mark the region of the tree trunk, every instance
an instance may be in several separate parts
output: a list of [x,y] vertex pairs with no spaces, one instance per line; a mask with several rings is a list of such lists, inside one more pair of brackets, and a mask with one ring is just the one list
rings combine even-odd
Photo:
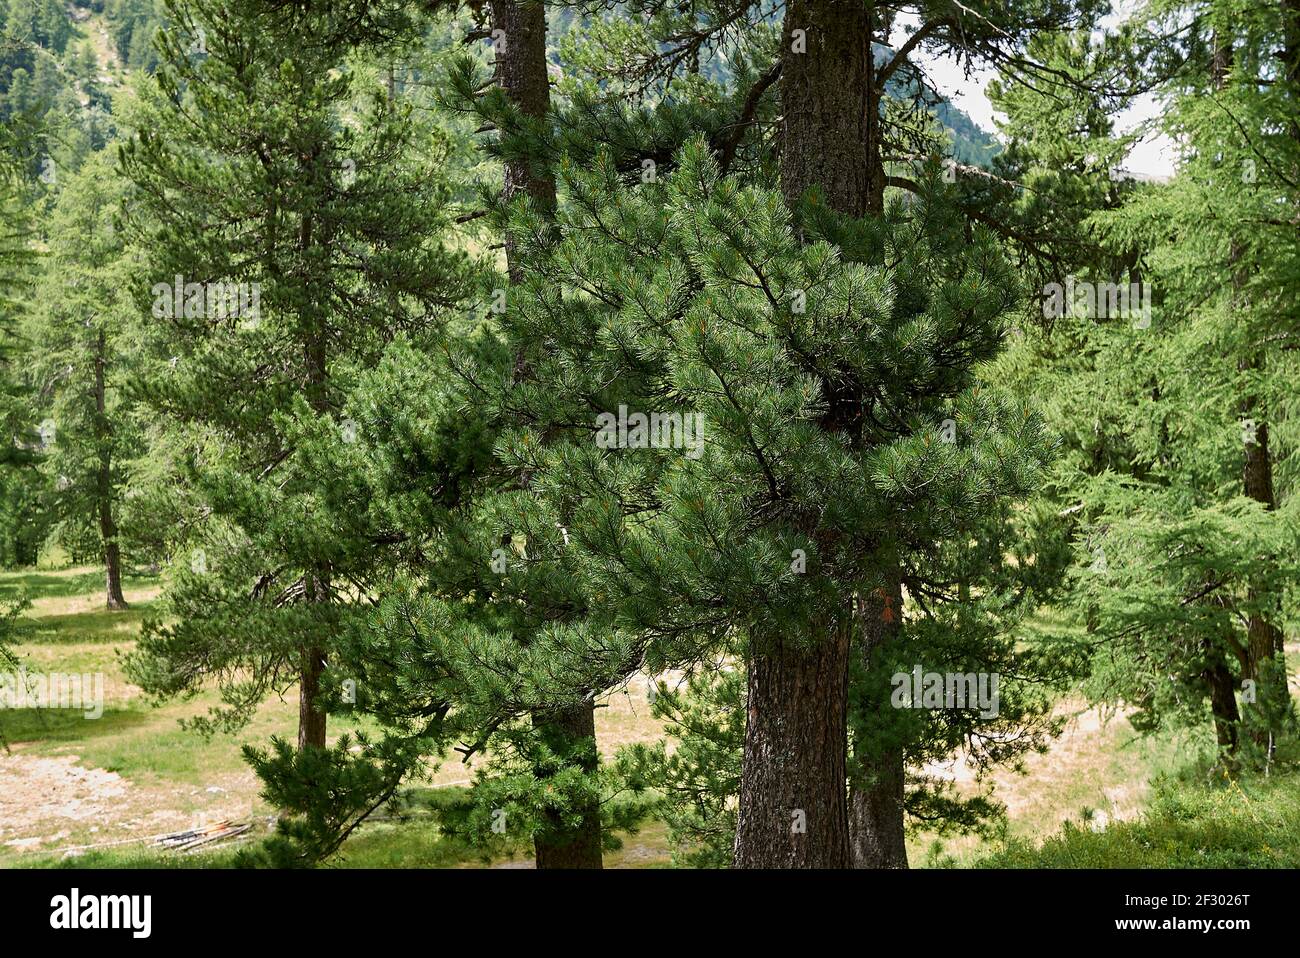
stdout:
[[121,562],[119,546],[116,541],[116,528],[112,521],[111,512],[101,509],[100,523],[101,534],[105,541],[104,558],[106,570],[106,605],[109,610],[115,611],[128,609],[128,605],[124,598],[121,585]]
[[[536,119],[545,118],[550,105],[546,52],[546,32],[545,9],[541,2],[520,3],[515,0],[491,0],[490,7],[494,38],[496,80],[524,117]],[[503,198],[508,202],[524,192],[544,210],[554,210],[557,203],[555,179],[548,171],[536,169],[526,162],[512,160],[504,164]],[[522,282],[524,266],[516,255],[513,241],[507,235],[505,245],[509,275],[512,285]]]
[[106,411],[106,366],[107,358],[106,335],[102,329],[98,336],[95,358],[95,390],[94,395],[96,406],[95,429],[98,452],[98,465],[96,479],[96,503],[106,575],[106,605],[109,610],[123,610],[127,608],[121,586],[121,561],[117,527],[113,515],[113,496],[111,434]]
[[[326,650],[316,645],[310,645],[300,649],[299,678],[299,708],[298,747],[300,751],[309,746],[322,748],[326,746],[327,714],[320,706],[321,678],[326,666]],[[309,574],[304,577],[305,600],[309,602],[328,602],[328,585],[320,578]]]
[[1206,669],[1204,674],[1209,688],[1212,714],[1214,721],[1218,748],[1230,758],[1236,753],[1238,745],[1238,730],[1240,719],[1235,693],[1236,683],[1233,674],[1221,661]]
[[[904,754],[902,747],[878,748],[867,742],[855,743],[850,779],[850,836],[853,868],[908,868],[904,826],[904,803],[905,787]],[[898,576],[893,574],[887,586],[859,600],[859,654],[866,669],[871,669],[874,653],[899,635],[902,615],[902,592]],[[878,711],[891,708],[889,702],[879,702],[873,704]],[[872,709],[872,703],[862,703],[867,710]]]
[[871,37],[871,12],[862,0],[790,0],[783,24],[781,88],[783,119],[780,166],[782,192],[792,210],[814,184],[820,188],[823,201],[833,210],[856,216],[878,211],[883,202],[884,179],[879,140],[878,98],[872,84]]
[[[524,117],[539,120],[546,118],[550,105],[546,50],[545,8],[541,2],[520,3],[513,0],[491,0],[489,5],[494,36],[496,80]],[[600,808],[596,803],[584,810],[580,826],[562,833],[559,821],[535,836],[534,842],[537,868],[602,868]],[[544,741],[552,742],[561,754],[570,754],[584,738],[590,740],[590,747],[580,750],[592,756],[579,762],[586,773],[597,770],[593,703],[578,706],[559,715],[534,715],[533,722]],[[508,203],[524,192],[544,211],[554,211],[557,203],[555,178],[548,172],[521,161],[509,160],[505,163],[503,197]],[[522,283],[526,266],[518,256],[513,241],[508,234],[504,242],[511,285]],[[516,377],[523,378],[528,374],[523,355],[516,357]]]
[[904,804],[905,790],[904,757],[902,749],[893,748],[874,758],[855,755],[856,772],[864,776],[861,784],[855,784],[850,794],[850,835],[853,869],[905,869],[909,867],[904,830]]
[[[1266,603],[1274,615],[1269,615],[1257,609],[1252,610],[1247,619],[1248,677],[1256,683],[1256,703],[1263,706],[1259,713],[1266,719],[1249,724],[1252,740],[1271,758],[1280,726],[1273,716],[1281,715],[1279,704],[1290,697],[1283,671],[1275,668],[1274,657],[1280,664],[1283,653],[1283,632],[1273,619],[1280,614],[1280,602],[1271,600]],[[1248,439],[1244,444],[1243,490],[1247,496],[1263,504],[1271,512],[1276,506],[1272,475],[1272,465],[1268,442],[1268,427],[1263,421],[1256,421],[1253,442]],[[1244,418],[1249,419],[1258,407],[1257,399],[1251,394],[1242,405]],[[1263,367],[1263,357],[1257,354],[1250,362],[1242,364],[1244,370],[1257,371]],[[1260,602],[1261,593],[1252,582],[1247,590],[1252,606]]]
[[327,715],[319,706],[320,682],[325,666],[325,651],[318,647],[309,647],[302,651],[302,662],[300,666],[300,687],[298,745],[300,751],[309,746],[324,748],[326,744]]
[[798,647],[787,635],[751,640],[748,671],[747,716],[734,861],[736,868],[844,868],[850,865],[846,789],[847,685],[851,614],[846,609],[841,621],[821,631],[810,650]]
[[[329,314],[316,303],[309,303],[301,311],[303,359],[306,376],[305,399],[319,419],[327,419],[331,414],[328,394],[329,380]],[[299,713],[298,746],[299,752],[308,747],[324,748],[326,744],[327,714],[320,704],[320,682],[326,666],[327,647],[320,641],[307,643],[299,648]],[[325,603],[331,601],[330,574],[327,568],[324,572],[305,571],[302,580],[304,601],[308,603]],[[317,236],[314,214],[307,212],[299,225],[299,252],[306,257],[323,239]],[[299,163],[304,175],[313,174],[312,158],[304,157]]]
[[[534,844],[537,869],[603,869],[600,810],[598,805],[589,805],[583,812],[581,826],[567,829],[557,816],[551,816],[548,828],[535,836]],[[587,773],[595,773],[598,765],[595,744],[594,708],[585,704],[548,717],[534,716],[534,726],[543,740],[556,754],[571,755],[575,748],[582,749],[585,754],[572,760]]]
[[[849,601],[812,636],[811,648],[797,646],[788,636],[755,636],[750,645],[746,736],[734,861],[735,867],[848,867],[850,860],[846,773],[848,671],[853,610]],[[881,208],[884,184],[872,78],[870,13],[861,0],[790,0],[784,17],[781,57],[782,140],[780,170],[782,193],[793,210],[814,186],[831,209],[857,217]],[[856,404],[831,397],[832,410],[823,426],[830,430],[857,429],[855,422],[841,415]]]

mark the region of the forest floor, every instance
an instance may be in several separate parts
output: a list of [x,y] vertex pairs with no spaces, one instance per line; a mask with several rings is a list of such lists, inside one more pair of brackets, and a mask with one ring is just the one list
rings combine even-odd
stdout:
[[[185,858],[150,848],[149,837],[222,820],[254,823],[249,839],[265,836],[274,813],[258,795],[258,781],[240,757],[242,743],[264,746],[274,734],[293,740],[298,710],[295,695],[269,700],[241,733],[205,738],[178,725],[181,718],[203,714],[219,700],[211,688],[190,700],[155,704],[124,677],[121,657],[133,647],[142,622],[161,591],[158,579],[129,575],[124,586],[130,610],[112,613],[103,608],[101,571],[78,569],[0,573],[0,601],[25,595],[31,600],[17,652],[28,673],[103,673],[103,715],[94,719],[69,709],[0,709],[0,820],[0,868],[66,864],[218,864],[220,860],[201,852]],[[1067,699],[1059,707],[1070,720],[1046,753],[1028,757],[1021,772],[997,769],[984,784],[1007,809],[1007,826],[995,837],[913,835],[908,855],[915,866],[971,866],[1009,843],[1023,854],[1063,829],[1096,833],[1140,817],[1149,804],[1158,776],[1176,776],[1206,744],[1193,736],[1138,736],[1122,715],[1105,720],[1097,710]],[[426,820],[368,822],[349,839],[339,864],[375,867],[463,866],[530,867],[526,857],[484,863],[441,837]],[[627,743],[655,741],[663,734],[661,724],[650,715],[645,681],[640,678],[605,698],[597,712],[597,741],[604,757]],[[605,857],[608,867],[669,867],[672,853],[664,826],[652,822]],[[469,784],[474,769],[450,759],[431,773],[434,788]],[[961,761],[927,770],[950,779],[967,795],[981,787]],[[348,723],[331,718],[331,739],[352,728]],[[224,856],[229,850],[219,845],[210,855]],[[1288,649],[1292,663],[1300,649]]]

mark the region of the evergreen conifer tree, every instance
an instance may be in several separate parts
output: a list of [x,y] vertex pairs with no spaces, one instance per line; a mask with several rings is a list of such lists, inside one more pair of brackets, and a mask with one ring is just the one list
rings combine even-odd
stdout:
[[99,153],[63,183],[50,222],[51,241],[28,323],[27,342],[40,345],[28,368],[38,400],[43,467],[48,471],[53,510],[63,526],[59,539],[77,553],[76,543],[87,538],[96,544],[84,551],[98,555],[105,568],[106,605],[111,611],[126,608],[121,583],[120,503],[125,485],[125,462],[138,451],[139,435],[127,391],[132,372],[129,338],[132,328],[131,265],[117,221],[121,213],[123,184],[112,177],[113,161]]
[[157,364],[147,397],[180,430],[185,495],[181,500],[178,558],[161,616],[149,620],[130,672],[151,693],[187,694],[213,676],[221,683],[225,706],[198,725],[239,725],[267,692],[296,682],[300,698],[299,749],[326,745],[326,694],[320,681],[333,644],[383,568],[384,532],[371,514],[354,422],[344,404],[356,379],[396,337],[427,349],[467,290],[470,257],[446,242],[448,186],[438,174],[438,136],[390,96],[373,69],[373,53],[404,38],[413,25],[403,5],[375,3],[313,5],[303,8],[233,0],[171,6],[160,49],[163,60],[121,162],[140,193],[133,220],[152,271],[137,300],[157,317],[148,345]]

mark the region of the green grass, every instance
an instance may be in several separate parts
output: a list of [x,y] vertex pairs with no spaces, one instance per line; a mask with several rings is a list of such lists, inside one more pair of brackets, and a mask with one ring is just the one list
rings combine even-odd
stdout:
[[[0,600],[16,598],[23,594],[44,598],[77,597],[102,593],[105,587],[105,576],[103,570],[80,567],[66,570],[24,570],[0,573]],[[157,578],[125,574],[123,580],[124,588],[129,591],[135,586],[154,584]]]
[[20,869],[194,869],[232,868],[236,850],[190,854],[157,854],[137,849],[132,851],[110,850],[91,850],[79,855],[53,856],[32,854],[5,863],[5,867]]
[[[103,606],[102,573],[95,569],[0,572],[0,601],[25,596],[32,600],[15,650],[27,670],[105,674],[104,716],[93,721],[72,710],[0,710],[0,736],[13,750],[0,755],[0,806],[5,801],[4,764],[43,762],[73,776],[82,771],[121,776],[121,794],[101,800],[83,790],[74,799],[104,806],[88,818],[50,816],[20,826],[0,813],[0,867],[153,868],[229,867],[239,849],[219,845],[190,855],[156,851],[135,839],[190,827],[196,820],[226,818],[254,823],[251,841],[266,836],[272,811],[258,796],[258,782],[241,758],[242,743],[264,745],[272,735],[293,738],[297,715],[296,696],[267,701],[242,733],[205,738],[182,728],[178,720],[204,712],[219,699],[208,689],[192,699],[156,705],[124,678],[121,656],[132,648],[143,620],[154,608],[162,583],[148,576],[130,576],[124,583],[130,610],[109,613]],[[1225,784],[1204,781],[1209,745],[1206,734],[1140,736],[1120,717],[1106,724],[1078,706],[1079,722],[1045,754],[1028,759],[1024,775],[1001,769],[993,774],[997,798],[1008,804],[1008,820],[997,840],[912,835],[908,855],[915,867],[1300,867],[1300,777],[1293,758],[1276,766],[1270,777]],[[328,868],[484,867],[479,855],[458,841],[441,835],[428,815],[369,822],[357,830]],[[597,715],[602,751],[609,755],[621,744],[658,737],[641,697],[615,695]],[[664,825],[653,821],[604,857],[607,867],[668,867],[670,851]],[[431,785],[455,786],[472,772],[452,760],[435,771]],[[48,797],[38,785],[16,805],[18,814]],[[1110,825],[1097,832],[1088,825],[1097,812],[1106,812]],[[331,736],[347,731],[350,723],[331,718]],[[520,866],[523,855],[490,863],[497,867]],[[35,839],[40,843],[15,848],[5,841]],[[68,848],[80,845],[100,846],[64,857]]]
[[1070,822],[1040,846],[1023,839],[1009,841],[1004,848],[978,862],[982,868],[1119,868],[1142,869],[1179,868],[1300,868],[1300,772],[1293,766],[1274,770],[1268,777],[1256,776],[1238,781],[1192,782],[1164,778],[1156,784],[1154,798],[1137,821],[1114,823],[1099,831]]
[[[225,867],[235,855],[223,845],[189,854],[155,851],[143,844],[115,844],[62,857],[71,846],[97,845],[187,828],[197,820],[227,818],[254,823],[253,837],[265,837],[272,812],[258,796],[259,784],[242,759],[241,744],[265,745],[274,734],[292,739],[297,727],[296,693],[267,701],[241,733],[205,738],[180,726],[179,720],[204,713],[219,700],[211,688],[191,699],[156,704],[125,679],[121,657],[134,646],[143,619],[155,610],[162,582],[146,576],[129,576],[124,584],[130,609],[113,613],[104,608],[102,571],[83,569],[0,572],[0,600],[22,596],[31,599],[15,649],[21,665],[31,672],[104,673],[104,715],[89,721],[80,711],[53,709],[0,710],[0,740],[12,744],[11,763],[43,759],[74,762],[76,768],[116,773],[126,783],[125,794],[106,803],[103,816],[70,822],[52,819],[17,828],[0,813],[0,867]],[[428,817],[366,823],[351,837],[331,867],[482,867],[479,856],[458,842],[442,837]],[[659,734],[644,708],[617,701],[599,713],[603,748],[610,752],[624,741],[639,741]],[[610,866],[651,867],[666,864],[669,855],[665,831],[657,825],[607,857]],[[471,772],[456,762],[445,763],[433,776],[434,783],[445,786],[468,778]],[[331,718],[331,738],[356,725],[375,730],[368,718],[354,724]],[[4,842],[40,838],[40,845],[18,848]],[[39,790],[27,800],[44,800]],[[0,765],[0,793],[5,788]]]

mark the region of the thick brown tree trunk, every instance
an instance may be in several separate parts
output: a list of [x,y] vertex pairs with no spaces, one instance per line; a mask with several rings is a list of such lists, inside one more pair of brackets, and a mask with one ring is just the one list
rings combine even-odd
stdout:
[[[491,0],[489,5],[494,38],[496,80],[524,116],[537,119],[545,118],[550,105],[546,52],[545,7],[539,2],[522,3],[515,0]],[[535,836],[534,843],[537,868],[602,868],[600,808],[595,803],[583,811],[580,826],[563,830],[558,820]],[[575,748],[591,756],[579,763],[585,771],[596,771],[594,704],[585,704],[559,715],[534,715],[534,724],[540,735],[562,754],[570,754]],[[543,210],[554,210],[557,203],[555,179],[548,171],[537,169],[525,162],[508,160],[505,164],[503,197],[507,202],[524,192]],[[512,284],[522,283],[526,264],[521,262],[509,235],[505,244],[509,276]],[[516,363],[517,375],[526,377],[527,367],[522,355]]]
[[[787,636],[755,636],[750,649],[746,738],[734,862],[737,867],[846,867],[851,861],[847,799],[847,681],[854,610],[847,596],[843,608],[814,631],[811,648],[803,648]],[[836,211],[856,216],[878,211],[883,203],[884,178],[880,154],[877,94],[872,85],[870,10],[861,0],[791,0],[783,22],[781,81],[783,121],[780,167],[782,192],[792,209],[816,186],[823,202]],[[852,397],[833,397],[825,428],[853,433]]]
[[[525,117],[539,119],[545,117],[550,105],[546,52],[546,31],[545,10],[541,2],[520,3],[515,0],[490,0],[490,10],[494,41],[496,81]],[[503,198],[508,201],[525,192],[544,210],[554,210],[556,206],[556,189],[554,175],[521,161],[507,161],[504,166]],[[513,241],[506,237],[507,266],[512,284],[522,281],[524,266],[516,256]]]
[[850,832],[852,867],[862,869],[904,869],[909,868],[904,829],[904,810],[905,780],[902,749],[890,749],[874,758],[855,754],[856,772],[864,776],[862,784],[856,784],[850,794]]
[[850,866],[846,793],[847,683],[852,614],[846,609],[841,621],[821,629],[811,650],[799,647],[788,635],[754,639],[751,643],[748,671],[747,717],[734,862],[737,868],[841,868]]
[[[812,623],[811,648],[799,645],[791,636],[755,636],[750,645],[746,735],[734,860],[736,867],[846,868],[851,863],[846,782],[848,668],[854,611],[847,596],[842,609],[824,623]],[[792,209],[816,186],[828,207],[856,217],[879,208],[884,182],[879,157],[870,49],[870,20],[867,6],[858,0],[791,0],[783,22],[781,81],[783,121],[780,167],[782,192]],[[838,414],[839,402],[824,426],[836,430],[857,428]]]
[[[850,834],[853,868],[908,868],[904,826],[904,753],[901,747],[879,748],[865,742],[856,744],[850,770]],[[898,635],[902,619],[902,590],[897,575],[892,575],[888,586],[860,599],[858,648],[864,667],[872,668],[874,654]],[[865,709],[890,709],[889,702],[863,703]]]
[[870,9],[862,0],[790,0],[783,23],[781,87],[783,118],[780,165],[781,187],[787,202],[793,209],[812,186],[819,186],[824,203],[836,211],[859,216],[878,209],[883,197],[884,179],[879,140],[878,99],[872,83]]

